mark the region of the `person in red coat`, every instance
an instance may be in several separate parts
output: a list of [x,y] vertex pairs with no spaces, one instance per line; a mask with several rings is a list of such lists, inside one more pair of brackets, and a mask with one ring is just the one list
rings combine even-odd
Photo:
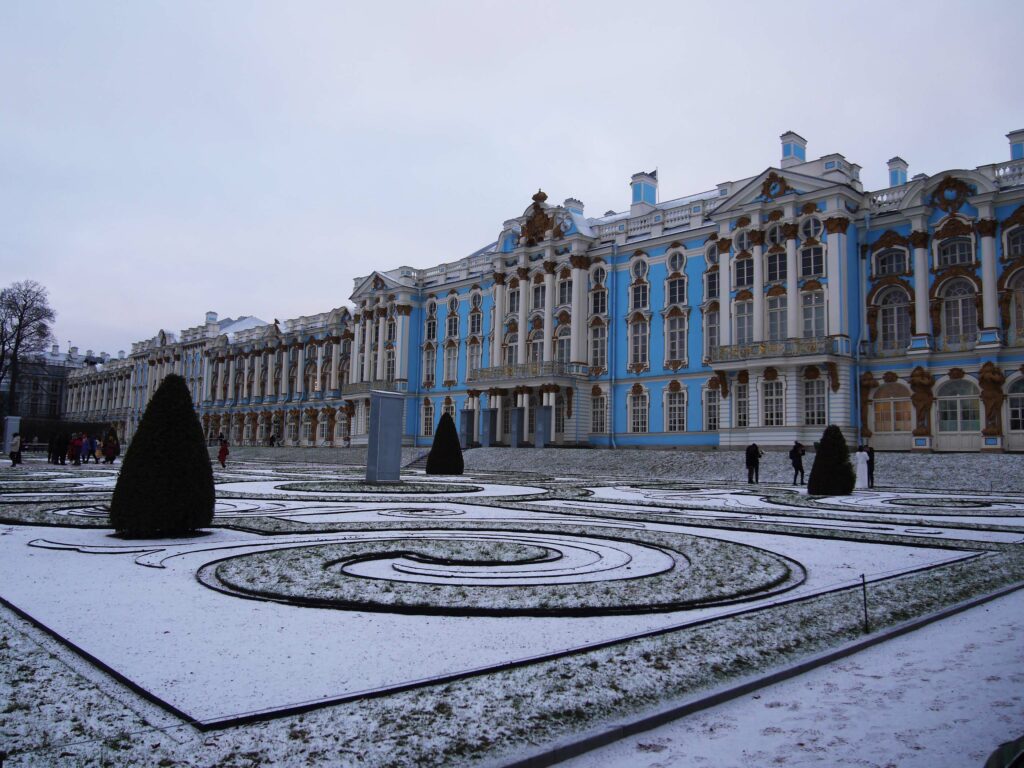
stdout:
[[226,459],[229,454],[229,449],[227,439],[221,439],[218,455],[218,460],[223,468],[226,468]]

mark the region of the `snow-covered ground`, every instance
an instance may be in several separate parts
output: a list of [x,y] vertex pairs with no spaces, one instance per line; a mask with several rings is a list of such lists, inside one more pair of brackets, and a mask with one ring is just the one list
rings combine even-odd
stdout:
[[[963,493],[936,493],[925,464],[909,462],[903,470],[913,491],[888,487],[843,498],[812,499],[780,477],[756,487],[725,484],[739,453],[483,449],[466,452],[467,476],[440,480],[471,487],[471,493],[438,493],[420,472],[406,474],[408,494],[358,487],[359,470],[305,461],[278,465],[266,451],[217,471],[217,517],[212,534],[194,539],[132,542],[109,537],[103,505],[116,479],[116,467],[50,468],[36,461],[0,477],[0,550],[0,597],[52,632],[52,636],[0,610],[0,675],[0,694],[11,702],[0,714],[0,751],[11,752],[10,764],[54,764],[61,750],[101,763],[111,738],[128,739],[116,749],[140,763],[140,741],[117,733],[152,733],[153,723],[171,723],[172,744],[161,738],[151,754],[173,762],[190,753],[181,746],[198,740],[187,721],[221,723],[259,714],[278,718],[268,725],[235,727],[207,740],[218,757],[197,764],[246,764],[243,752],[265,761],[309,761],[326,734],[301,736],[302,744],[264,742],[294,732],[305,716],[335,735],[343,731],[359,761],[333,760],[342,765],[456,764],[495,750],[513,756],[520,741],[555,737],[615,712],[617,695],[632,713],[672,678],[673,639],[691,632],[723,659],[691,673],[700,686],[715,684],[737,654],[743,671],[831,641],[830,632],[856,631],[860,614],[829,591],[866,580],[880,622],[914,616],[915,584],[924,584],[921,605],[941,605],[941,576],[931,582],[889,579],[939,566],[971,584],[1000,579],[1000,564],[1024,542],[1024,496],[1015,493],[1017,456],[940,456],[940,464],[956,458],[974,473],[944,477]],[[276,553],[293,557],[317,547],[380,547],[379,554],[343,565],[343,573],[388,589],[404,585],[528,590],[543,605],[544,591],[570,587],[580,594],[625,583],[638,589],[667,571],[689,567],[671,542],[695,536],[792,564],[789,579],[759,588],[735,604],[719,601],[684,610],[586,615],[460,615],[393,612],[384,604],[366,612],[242,598],[208,576],[220,561],[259,552],[273,586],[299,573],[275,569]],[[547,559],[505,564],[423,560],[415,542],[489,542],[547,553]],[[805,637],[741,636],[726,628],[748,616],[788,615],[808,627]],[[166,708],[156,709],[114,679],[54,644],[57,637],[94,658]],[[708,588],[729,591],[729,559],[724,557]],[[752,738],[752,748],[776,749],[773,731]],[[473,721],[473,741],[451,709],[458,704]],[[805,705],[819,710],[826,687],[813,688]],[[296,707],[322,708],[308,715],[281,714]],[[93,685],[128,709],[94,695]],[[647,669],[635,678],[625,674],[634,664]],[[816,618],[817,604],[837,612]]]
[[562,768],[662,768],[668,766],[715,766],[719,768],[747,768],[751,766],[895,766],[899,768],[958,768],[982,765],[998,744],[1024,736],[1024,589],[783,682],[561,763]]

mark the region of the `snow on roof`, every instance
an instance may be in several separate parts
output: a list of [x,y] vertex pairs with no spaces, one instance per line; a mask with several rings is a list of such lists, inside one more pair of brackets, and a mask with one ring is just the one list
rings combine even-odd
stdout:
[[227,320],[221,323],[219,329],[220,333],[228,335],[230,341],[236,332],[237,333],[269,325],[268,323],[254,316],[242,317],[237,320]]

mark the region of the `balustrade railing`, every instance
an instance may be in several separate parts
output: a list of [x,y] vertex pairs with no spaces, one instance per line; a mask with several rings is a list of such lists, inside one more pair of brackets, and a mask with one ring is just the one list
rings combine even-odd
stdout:
[[396,381],[376,380],[374,381],[360,382],[343,385],[341,390],[342,396],[366,393],[372,390],[404,393],[408,391],[408,381]]
[[471,371],[467,377],[467,382],[481,382],[522,379],[541,377],[572,377],[577,378],[589,376],[589,365],[581,363],[566,363],[550,361],[548,362],[533,362],[514,365],[489,367]]
[[830,337],[804,338],[775,341],[764,341],[737,345],[721,346],[711,349],[711,363],[730,362],[780,357],[789,357],[828,354],[833,355],[849,355],[849,338],[834,336]]

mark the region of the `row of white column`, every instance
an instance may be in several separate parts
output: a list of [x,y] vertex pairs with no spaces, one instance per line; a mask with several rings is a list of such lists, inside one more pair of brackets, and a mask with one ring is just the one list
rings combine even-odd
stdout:
[[[360,314],[360,320],[356,327],[348,378],[348,383],[352,384],[374,381],[383,381],[386,377],[387,328],[388,316],[384,306],[364,307]],[[404,306],[402,311],[395,316],[396,330],[394,342],[395,380],[406,380],[408,363],[405,351],[405,345],[408,335],[409,311]],[[373,342],[373,333],[376,328],[376,343]]]
[[[290,354],[288,348],[281,348],[279,361],[277,351],[214,359],[207,357],[205,365],[203,400],[233,399],[233,388],[238,368],[238,360],[242,359],[242,398],[263,397],[263,365],[268,367],[268,378],[279,377],[279,392],[284,396],[290,395],[290,383],[289,370]],[[341,351],[341,339],[330,340],[330,370],[328,386],[330,390],[339,390]],[[297,359],[296,394],[301,395],[305,390],[306,346],[299,346]],[[328,342],[316,344],[316,381],[320,382],[325,364]],[[215,378],[217,392],[213,391]],[[250,389],[250,377],[254,385]]]
[[67,410],[71,413],[79,413],[120,409],[128,407],[130,403],[131,387],[131,376],[126,374],[115,377],[105,377],[95,381],[75,383],[67,389]]
[[[570,307],[570,362],[585,363],[586,342],[585,337],[586,271],[581,262],[573,260],[571,264],[570,275],[572,285]],[[559,266],[550,260],[545,262],[544,287],[544,309],[542,358],[544,362],[554,361],[554,316],[556,304],[556,272]],[[503,365],[502,354],[505,316],[507,312],[509,291],[513,290],[507,275],[499,273],[494,276],[495,329],[492,335],[491,356],[491,366],[496,367]],[[519,301],[517,317],[518,334],[517,339],[517,362],[522,363],[527,361],[527,348],[529,331],[527,327],[533,288],[527,268],[519,268],[517,275],[518,279]]]

